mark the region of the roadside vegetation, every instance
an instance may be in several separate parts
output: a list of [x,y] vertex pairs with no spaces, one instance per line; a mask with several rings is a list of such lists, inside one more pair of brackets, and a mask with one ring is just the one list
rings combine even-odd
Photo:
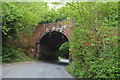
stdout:
[[[19,61],[26,60],[30,60],[26,52],[22,51],[22,49],[28,49],[30,46],[24,38],[21,40],[20,41],[19,37],[23,36],[18,34],[20,33],[23,32],[27,32],[24,34],[32,36],[32,31],[30,29],[36,30],[35,29],[35,27],[39,24],[45,23],[54,22],[58,20],[60,20],[64,18],[64,16],[58,13],[55,9],[51,9],[51,11],[45,2],[39,2],[35,3],[31,2],[3,2],[1,3],[2,7],[2,38],[3,42],[2,44],[3,48],[2,50],[3,62],[8,62],[6,63]],[[29,59],[26,59],[27,58]]]
[[73,26],[71,39],[70,44],[70,49],[73,53],[72,57],[73,59],[73,60],[67,68],[68,72],[70,72],[74,77],[83,78],[119,78],[120,76],[119,71],[120,73],[120,69],[118,66],[120,63],[118,60],[119,59],[118,55],[120,51],[119,52],[118,41],[118,19],[119,21],[118,14],[118,3],[114,3],[110,2],[106,3],[102,2],[82,2],[80,3],[76,2],[72,2],[65,5],[67,6],[60,9],[62,13],[67,15],[67,19],[73,19],[74,26]]
[[[118,13],[118,2],[80,2],[82,3],[76,2],[70,2],[65,5],[67,6],[61,7],[61,8],[57,10],[53,9],[50,10],[45,2],[36,3],[32,3],[12,2],[13,3],[6,2],[2,2],[2,21],[3,27],[2,25],[3,49],[2,54],[3,58],[3,62],[13,62],[25,60],[25,58],[28,58],[27,53],[21,52],[21,48],[26,48],[30,46],[27,44],[16,44],[16,41],[19,41],[17,33],[21,32],[22,31],[28,31],[26,34],[32,35],[32,32],[29,31],[29,28],[35,28],[35,26],[39,23],[44,23],[53,22],[58,20],[62,20],[64,19],[73,21],[72,33],[70,38],[69,45],[68,47],[68,43],[60,48],[60,53],[66,53],[60,56],[65,56],[67,52],[68,54],[68,48],[69,46],[69,50],[73,52],[72,59],[73,59],[69,66],[67,66],[67,69],[74,77],[79,78],[119,78],[120,76],[120,69],[118,65],[120,65],[119,59],[119,55],[120,49],[118,45],[119,44],[118,39],[118,31],[119,33],[118,26],[118,22],[119,18]],[[58,3],[53,3],[56,4],[60,4]],[[14,39],[15,41],[13,42],[12,42]]]

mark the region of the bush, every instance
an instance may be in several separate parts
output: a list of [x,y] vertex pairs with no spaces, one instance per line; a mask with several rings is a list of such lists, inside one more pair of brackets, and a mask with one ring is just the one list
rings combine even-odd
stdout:
[[[119,78],[120,76],[119,74],[120,70],[118,67],[120,64],[118,61],[118,20],[118,3],[99,3],[94,2],[88,3],[84,2],[82,3],[76,2],[72,2],[74,3],[68,3],[66,7],[64,7],[65,14],[69,16],[67,17],[75,20],[72,21],[74,22],[74,26],[71,31],[72,31],[71,38],[70,49],[72,50],[73,54],[72,56],[73,60],[67,68],[67,69],[74,77],[85,78]],[[72,12],[72,16],[71,14]]]
[[69,58],[69,42],[65,42],[64,45],[63,43],[59,50],[60,57],[67,58]]
[[19,49],[9,48],[3,48],[3,49],[2,53],[3,51],[2,56],[2,62],[5,63],[9,63],[13,62],[24,61],[25,59],[28,60],[26,59],[31,60],[24,54],[26,53],[20,52],[19,53]]
[[91,61],[89,62],[90,66],[88,71],[89,73],[89,77],[100,78],[119,78],[120,76],[120,70],[118,66],[119,62],[118,61],[118,54],[103,54],[95,61]]
[[72,62],[68,67],[67,65],[67,71],[69,71],[74,77],[85,78],[107,78],[105,79],[110,78],[119,78],[120,76],[120,67],[119,69],[118,64],[120,64],[118,61],[118,54],[101,54],[99,58],[93,61],[87,61],[83,63],[76,61]]

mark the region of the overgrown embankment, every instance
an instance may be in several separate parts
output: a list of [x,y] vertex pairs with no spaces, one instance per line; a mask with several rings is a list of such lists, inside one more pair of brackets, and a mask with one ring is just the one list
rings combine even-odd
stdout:
[[[38,3],[32,2],[2,2],[2,33],[3,45],[2,56],[3,62],[13,62],[20,61],[29,60],[29,53],[32,53],[35,46],[28,44],[30,39],[34,38],[33,37],[33,35],[36,29],[36,26],[39,24],[45,23],[58,21],[59,20],[64,19],[65,16],[62,15],[58,13],[55,9],[51,9],[51,11],[45,2],[36,2]],[[32,58],[34,57],[33,55]]]
[[118,3],[102,2],[80,2],[82,3],[76,2],[73,2],[66,4],[66,7],[61,8],[62,13],[66,14],[67,15],[67,19],[73,19],[74,21],[74,25],[72,29],[72,34],[70,44],[70,49],[73,53],[72,57],[73,59],[73,60],[67,68],[68,72],[70,72],[74,77],[85,78],[116,78],[120,77],[119,72],[120,72],[120,68],[118,68],[118,64],[120,64],[120,62],[118,62],[119,47],[118,46],[118,19],[119,21],[118,14]]

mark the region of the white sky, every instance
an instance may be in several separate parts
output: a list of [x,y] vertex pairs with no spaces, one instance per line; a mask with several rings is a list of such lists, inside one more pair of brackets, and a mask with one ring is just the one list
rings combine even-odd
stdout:
[[[62,0],[44,0],[45,2],[49,2],[48,5],[50,9],[56,7],[54,8],[58,9],[62,7],[67,3],[65,2],[69,2],[68,1]],[[61,2],[61,4],[53,4],[50,2]]]
[[63,1],[61,2],[71,1],[69,0],[43,0],[46,2],[58,2]]
[[46,2],[58,2],[62,0],[60,0],[43,0]]

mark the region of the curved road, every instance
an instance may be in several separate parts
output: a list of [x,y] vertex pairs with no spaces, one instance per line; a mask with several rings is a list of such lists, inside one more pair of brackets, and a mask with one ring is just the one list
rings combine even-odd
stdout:
[[65,67],[66,65],[62,63],[53,63],[40,61],[36,62],[38,61],[34,61],[32,62],[23,62],[8,64],[3,65],[2,68],[3,72],[2,70],[3,74],[2,72],[2,78],[73,78],[65,69]]

